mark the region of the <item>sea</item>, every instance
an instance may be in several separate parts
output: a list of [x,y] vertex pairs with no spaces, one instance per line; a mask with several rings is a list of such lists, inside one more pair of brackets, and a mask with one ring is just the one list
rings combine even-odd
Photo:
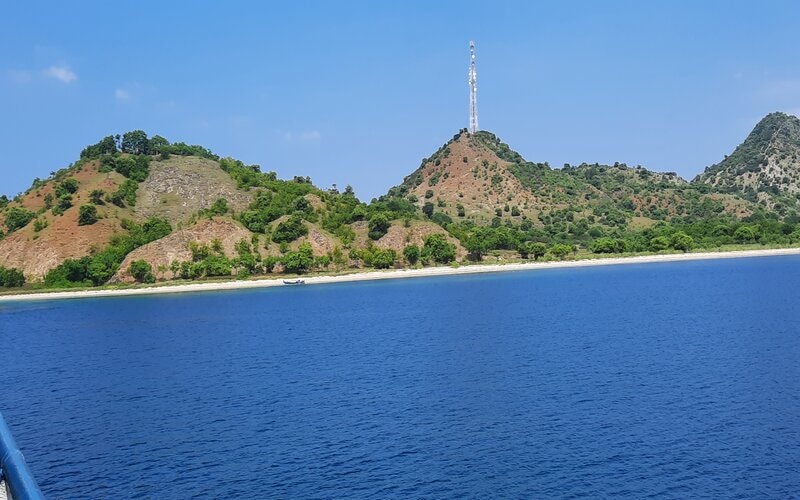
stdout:
[[797,498],[800,494],[800,255],[531,271],[167,295],[8,303],[0,305],[0,408],[47,498],[320,498]]

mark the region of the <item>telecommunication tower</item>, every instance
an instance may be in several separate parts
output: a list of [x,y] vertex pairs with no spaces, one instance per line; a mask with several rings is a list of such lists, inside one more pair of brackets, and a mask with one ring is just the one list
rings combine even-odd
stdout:
[[470,60],[469,79],[468,81],[470,89],[470,101],[469,124],[469,133],[473,134],[479,130],[478,122],[477,101],[477,77],[475,59],[475,46],[474,41],[470,41]]

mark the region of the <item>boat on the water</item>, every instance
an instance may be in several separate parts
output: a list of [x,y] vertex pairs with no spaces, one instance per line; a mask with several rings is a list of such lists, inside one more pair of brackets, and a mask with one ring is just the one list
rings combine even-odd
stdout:
[[305,279],[301,279],[297,278],[299,279],[285,279],[283,280],[283,284],[290,285],[300,285],[305,284]]

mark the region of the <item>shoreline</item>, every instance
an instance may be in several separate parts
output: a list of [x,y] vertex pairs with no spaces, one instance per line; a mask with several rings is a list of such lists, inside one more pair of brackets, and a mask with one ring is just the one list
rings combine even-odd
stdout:
[[[358,272],[333,276],[312,276],[304,277],[305,285],[317,285],[348,282],[427,277],[485,273],[540,270],[565,268],[702,260],[793,255],[800,255],[800,248],[781,248],[719,252],[707,252],[620,257],[559,261],[498,264],[475,264],[456,267],[445,266],[416,269],[402,269]],[[138,288],[40,292],[4,295],[0,296],[0,303],[5,302],[32,301],[125,296],[150,295],[264,288],[278,286],[292,286],[283,284],[285,277],[264,279],[167,285]]]

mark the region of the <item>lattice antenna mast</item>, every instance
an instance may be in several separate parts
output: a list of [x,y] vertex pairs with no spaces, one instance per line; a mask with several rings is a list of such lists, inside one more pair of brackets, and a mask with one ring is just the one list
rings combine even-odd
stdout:
[[469,76],[470,98],[469,130],[469,133],[473,134],[479,130],[478,122],[477,99],[477,77],[475,59],[475,46],[474,41],[470,41],[470,63]]

